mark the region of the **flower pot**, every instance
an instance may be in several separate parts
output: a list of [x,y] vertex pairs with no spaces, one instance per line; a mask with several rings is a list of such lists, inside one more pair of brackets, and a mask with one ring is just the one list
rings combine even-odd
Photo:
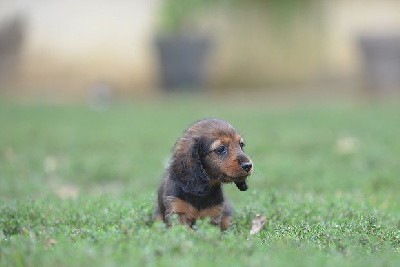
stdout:
[[400,35],[381,35],[377,36],[364,36],[359,39],[359,43],[364,61],[364,66],[365,81],[368,88],[374,92],[381,94],[386,94],[396,92],[400,92]]
[[191,91],[203,89],[206,81],[206,76],[207,58],[209,54],[211,46],[211,40],[208,36],[186,35],[164,35],[156,37],[156,49],[158,57],[160,80],[160,84],[161,88],[167,91],[186,90],[191,90]]

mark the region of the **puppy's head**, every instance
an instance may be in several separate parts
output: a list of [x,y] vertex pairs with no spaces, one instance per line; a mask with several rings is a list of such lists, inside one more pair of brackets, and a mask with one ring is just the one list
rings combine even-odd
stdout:
[[235,182],[239,189],[243,191],[247,189],[246,178],[252,173],[253,167],[252,160],[244,153],[244,141],[238,132],[230,125],[224,121],[216,119],[208,119],[197,122],[187,129],[184,134],[176,143],[174,153],[170,167],[170,171],[172,178],[180,184],[182,189],[186,192],[198,195],[204,195],[209,191],[212,183],[228,183]]

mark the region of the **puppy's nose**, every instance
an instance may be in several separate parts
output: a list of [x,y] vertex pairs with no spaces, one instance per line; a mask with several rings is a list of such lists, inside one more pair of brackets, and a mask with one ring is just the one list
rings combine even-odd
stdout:
[[250,169],[251,171],[253,164],[252,166],[252,162],[243,162],[245,163],[241,163],[241,165],[242,169],[246,171],[246,172],[250,172]]

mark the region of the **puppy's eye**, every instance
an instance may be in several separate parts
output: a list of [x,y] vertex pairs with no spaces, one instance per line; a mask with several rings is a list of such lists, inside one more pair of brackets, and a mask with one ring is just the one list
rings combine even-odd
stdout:
[[244,142],[240,141],[239,144],[241,148],[242,149],[243,149],[245,145]]
[[225,145],[221,145],[214,151],[218,152],[216,153],[220,155],[225,155],[227,152],[228,151],[226,146]]

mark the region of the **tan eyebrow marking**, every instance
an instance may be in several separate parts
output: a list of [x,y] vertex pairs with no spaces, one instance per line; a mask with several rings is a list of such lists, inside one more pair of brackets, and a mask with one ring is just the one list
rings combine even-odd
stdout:
[[215,140],[217,141],[214,141],[211,145],[210,149],[213,150],[217,149],[222,143],[220,140]]
[[245,144],[245,142],[243,138],[239,135],[237,135],[236,140],[239,140],[237,142],[240,144],[241,143]]
[[236,134],[234,138],[236,140],[239,142],[244,142],[243,138],[240,136],[242,135]]

